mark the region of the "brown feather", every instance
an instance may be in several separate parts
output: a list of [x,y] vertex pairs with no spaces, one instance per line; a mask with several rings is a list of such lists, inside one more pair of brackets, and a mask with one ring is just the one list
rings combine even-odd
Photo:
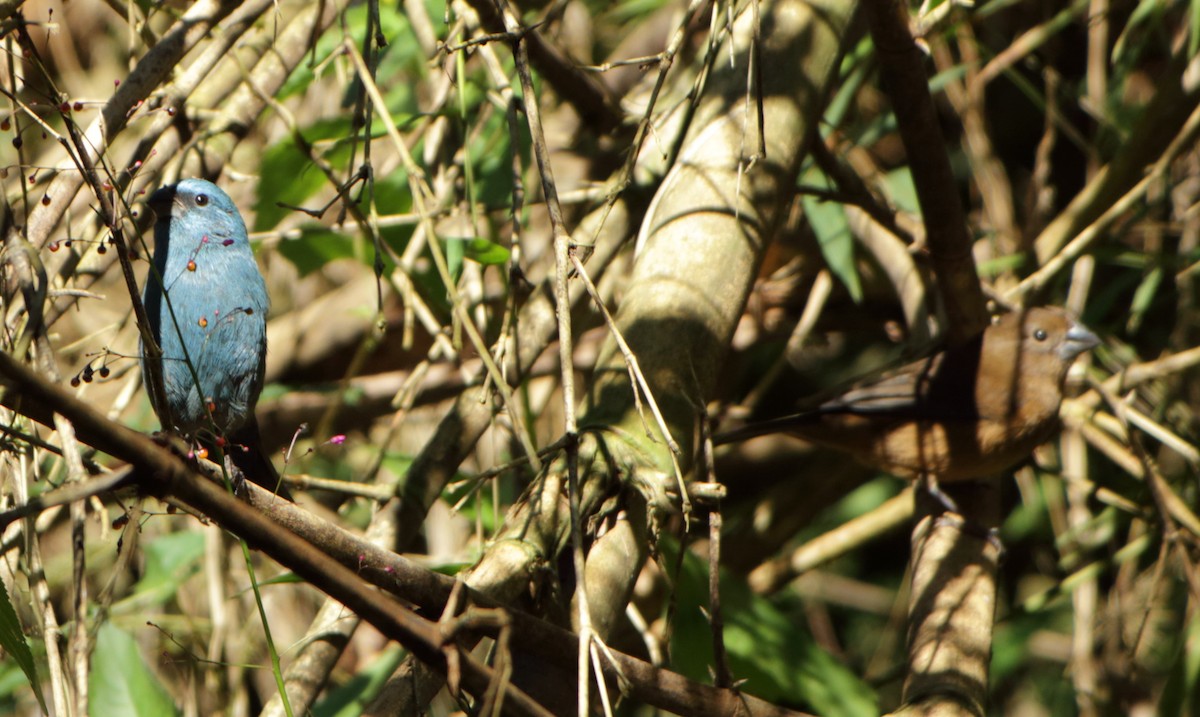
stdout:
[[786,432],[812,442],[848,452],[859,462],[906,478],[928,475],[944,482],[998,473],[1022,460],[1056,432],[1065,377],[1074,359],[1100,342],[1061,308],[1035,308],[1005,315],[974,340],[907,365],[883,376],[857,385],[814,410],[746,427],[716,438],[721,444],[768,433]]

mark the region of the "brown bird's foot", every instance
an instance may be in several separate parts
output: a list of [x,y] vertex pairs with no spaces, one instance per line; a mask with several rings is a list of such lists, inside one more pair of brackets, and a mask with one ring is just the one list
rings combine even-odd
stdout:
[[934,519],[936,525],[953,527],[963,533],[980,539],[988,543],[998,551],[998,556],[1003,557],[1005,548],[1000,536],[998,528],[988,527],[967,519],[960,514],[947,512],[939,515]]
[[922,489],[949,513],[962,515],[956,501],[941,489],[935,476],[928,474],[923,474],[918,480],[918,487]]

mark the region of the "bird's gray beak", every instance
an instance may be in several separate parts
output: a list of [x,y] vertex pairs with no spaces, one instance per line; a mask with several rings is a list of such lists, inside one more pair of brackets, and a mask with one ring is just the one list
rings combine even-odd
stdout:
[[1092,332],[1080,323],[1076,322],[1072,324],[1066,335],[1065,340],[1060,350],[1062,358],[1068,361],[1100,344],[1100,339]]
[[171,210],[172,206],[175,202],[176,192],[174,185],[169,185],[160,188],[153,193],[148,200],[148,204],[155,213],[157,218],[156,221],[169,221],[172,214]]

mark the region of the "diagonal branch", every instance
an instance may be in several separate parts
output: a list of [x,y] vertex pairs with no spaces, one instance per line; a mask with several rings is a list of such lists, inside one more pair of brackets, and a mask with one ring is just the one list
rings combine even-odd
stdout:
[[948,320],[947,335],[951,344],[960,343],[978,334],[987,323],[984,300],[973,259],[966,218],[929,88],[922,54],[914,40],[907,23],[908,4],[897,0],[867,0],[865,4],[870,28],[878,56],[885,89],[892,103],[907,156],[926,227],[927,242],[942,301]]

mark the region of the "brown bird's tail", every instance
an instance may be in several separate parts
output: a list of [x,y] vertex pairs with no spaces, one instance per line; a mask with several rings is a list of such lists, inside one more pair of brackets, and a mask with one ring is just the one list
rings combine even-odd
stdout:
[[713,445],[720,445],[741,442],[764,435],[780,433],[786,433],[793,430],[801,429],[805,425],[819,422],[822,412],[819,408],[813,410],[772,419],[750,423],[742,427],[719,433],[713,436]]
[[249,423],[227,437],[226,454],[233,465],[244,477],[281,497],[294,502],[292,495],[286,486],[281,482],[279,474],[270,459],[264,451],[257,421],[252,417]]

